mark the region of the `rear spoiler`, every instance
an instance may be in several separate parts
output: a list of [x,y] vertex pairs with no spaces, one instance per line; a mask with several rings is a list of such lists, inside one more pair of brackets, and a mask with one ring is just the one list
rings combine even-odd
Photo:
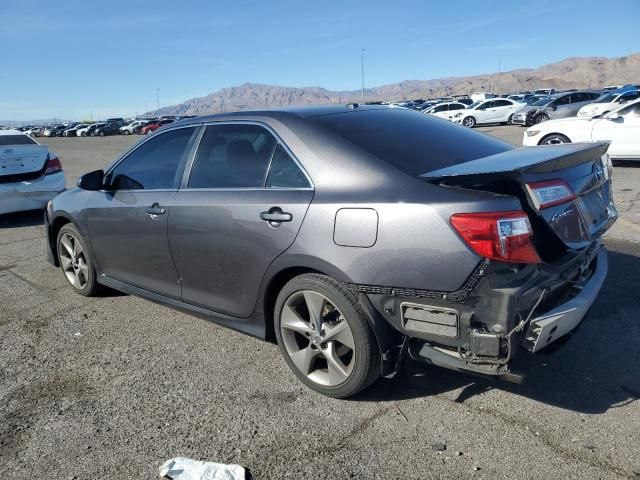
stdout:
[[533,147],[524,147],[511,150],[437,170],[420,175],[424,180],[429,180],[472,175],[481,175],[499,173],[524,172],[535,173],[544,173],[574,166],[599,158],[607,152],[610,142],[605,142],[563,144]]

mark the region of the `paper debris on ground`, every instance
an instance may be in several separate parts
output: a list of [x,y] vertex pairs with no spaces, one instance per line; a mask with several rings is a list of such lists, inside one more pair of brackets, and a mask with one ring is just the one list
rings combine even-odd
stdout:
[[175,480],[245,480],[246,476],[245,468],[239,465],[231,464],[223,464],[203,461],[199,461],[183,457],[177,457],[166,461],[159,469],[161,478],[169,478]]

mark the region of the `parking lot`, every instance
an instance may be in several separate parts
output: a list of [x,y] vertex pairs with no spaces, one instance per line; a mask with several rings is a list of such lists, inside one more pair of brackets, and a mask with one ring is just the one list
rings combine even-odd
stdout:
[[[158,477],[158,466],[170,457],[181,456],[246,466],[256,478],[489,478],[640,478],[640,251],[640,165],[616,164],[613,179],[620,219],[607,235],[610,274],[587,320],[565,344],[534,356],[520,352],[519,361],[528,378],[523,385],[499,383],[412,362],[400,377],[381,380],[352,401],[332,400],[305,389],[287,368],[277,347],[135,297],[122,295],[87,298],[73,294],[59,270],[46,264],[41,212],[0,216],[0,462],[3,478],[141,479]],[[82,173],[103,167],[140,136],[39,139],[60,156],[71,187]],[[485,127],[477,129],[520,146],[523,131],[521,127]]]

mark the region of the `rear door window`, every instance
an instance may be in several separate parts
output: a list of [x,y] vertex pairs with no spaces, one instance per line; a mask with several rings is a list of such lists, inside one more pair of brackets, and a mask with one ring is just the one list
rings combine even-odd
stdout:
[[224,124],[207,126],[197,151],[191,171],[187,188],[264,188],[267,170],[276,142],[275,137],[265,128],[259,125],[237,123],[239,124]]
[[301,169],[287,152],[282,145],[278,145],[273,155],[269,169],[266,183],[266,187],[271,188],[309,188],[311,186],[306,176]]

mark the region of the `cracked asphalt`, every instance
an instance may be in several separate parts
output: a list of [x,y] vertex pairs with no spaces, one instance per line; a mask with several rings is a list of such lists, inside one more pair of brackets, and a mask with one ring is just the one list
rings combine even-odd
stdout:
[[[257,479],[428,478],[640,478],[640,275],[640,166],[617,164],[614,173],[615,195],[621,218],[605,239],[610,252],[610,274],[586,322],[562,345],[534,356],[519,352],[518,362],[528,377],[523,386],[493,382],[412,362],[399,377],[380,381],[351,401],[327,399],[302,387],[280,357],[277,347],[132,296],[118,295],[89,299],[73,294],[60,273],[45,262],[45,244],[40,212],[0,216],[0,476],[13,479],[157,479],[159,465],[174,455],[244,465]],[[137,137],[45,139],[60,156],[71,186],[81,173],[103,167]],[[481,130],[519,144],[523,130],[517,127],[487,127]]]

